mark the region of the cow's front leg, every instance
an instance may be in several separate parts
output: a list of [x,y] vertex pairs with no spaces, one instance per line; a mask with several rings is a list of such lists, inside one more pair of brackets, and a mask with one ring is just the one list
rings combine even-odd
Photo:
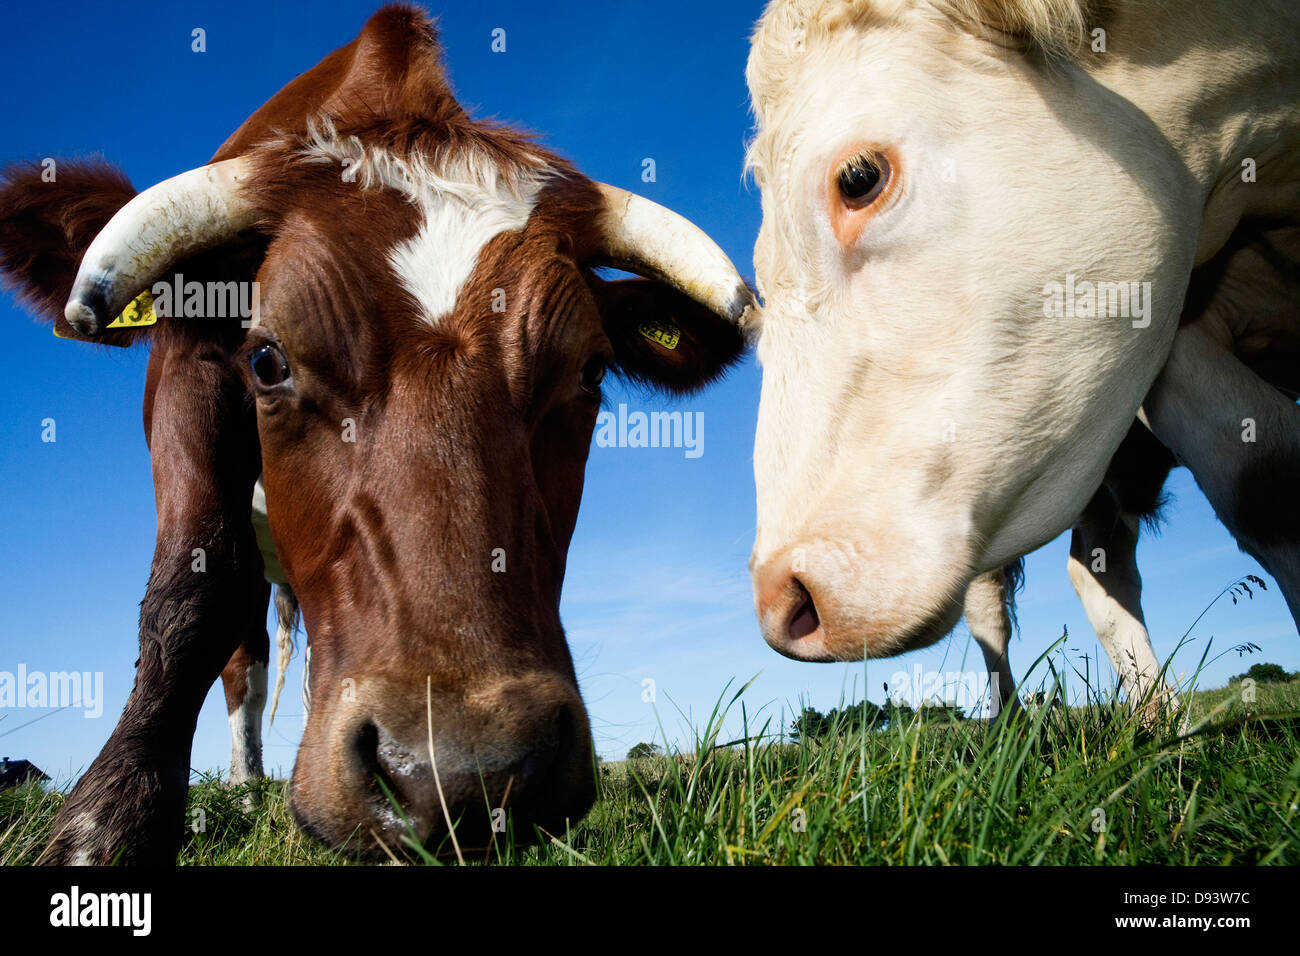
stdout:
[[1142,584],[1136,558],[1140,518],[1120,511],[1111,492],[1105,486],[1096,493],[1080,517],[1072,533],[1068,570],[1070,579],[1097,636],[1108,655],[1132,706],[1143,708],[1143,721],[1149,723],[1156,717],[1163,702],[1175,703],[1172,693],[1164,689],[1160,669],[1146,626],[1141,605]]
[[154,344],[146,390],[145,423],[152,454],[158,521],[155,555],[140,618],[140,652],[135,681],[123,713],[104,748],[74,788],[54,821],[52,836],[39,862],[50,864],[91,863],[172,864],[181,845],[194,729],[206,693],[242,641],[259,632],[264,635],[268,590],[249,517],[249,503],[259,467],[255,425],[242,385],[220,349],[187,339],[179,329]]
[[1014,625],[1014,581],[1021,571],[1017,564],[978,576],[969,586],[964,599],[964,614],[969,630],[981,649],[989,675],[990,687],[990,721],[998,720],[1003,713],[1010,714],[1018,708],[1019,703],[1009,662],[1008,646]]
[[1298,629],[1300,625],[1300,439],[1300,406],[1256,375],[1205,332],[1193,325],[1178,332],[1169,360],[1143,404],[1142,413],[1154,434],[1190,469],[1218,516],[1243,550],[1252,556],[1277,580]]

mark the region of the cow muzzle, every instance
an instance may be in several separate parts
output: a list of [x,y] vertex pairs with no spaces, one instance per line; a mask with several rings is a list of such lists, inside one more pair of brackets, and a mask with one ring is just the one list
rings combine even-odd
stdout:
[[[581,698],[570,680],[561,676],[533,675],[504,681],[471,694],[448,693],[375,681],[357,689],[354,701],[342,701],[331,715],[313,709],[295,768],[291,798],[294,814],[305,831],[332,846],[373,860],[399,854],[413,841],[440,855],[481,851],[495,843],[504,849],[507,833],[516,846],[536,842],[535,826],[553,834],[578,821],[594,801],[594,776],[589,725]],[[455,841],[449,840],[449,827],[455,827]]]
[[946,635],[960,618],[965,584],[952,566],[942,570],[941,579],[929,583],[920,575],[900,574],[873,561],[870,551],[852,543],[840,544],[822,538],[751,561],[756,612],[765,642],[781,654],[796,660],[816,662],[849,661],[887,657],[928,646]]

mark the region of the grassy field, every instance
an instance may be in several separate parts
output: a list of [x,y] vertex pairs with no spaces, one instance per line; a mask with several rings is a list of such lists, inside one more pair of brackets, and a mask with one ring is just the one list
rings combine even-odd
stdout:
[[[507,836],[491,850],[465,854],[466,861],[527,865],[618,864],[1300,864],[1300,682],[1258,685],[1254,701],[1247,701],[1240,685],[1185,695],[1185,717],[1147,729],[1123,706],[1089,697],[1079,706],[1029,712],[995,733],[982,721],[924,722],[831,735],[792,743],[773,738],[777,728],[747,728],[747,741],[718,741],[720,717],[728,705],[744,711],[738,695],[724,700],[699,735],[693,752],[599,766],[600,798],[588,816],[570,832],[544,835],[542,845],[518,850]],[[212,779],[191,788],[190,813],[202,810],[203,832],[188,834],[182,865],[336,865],[352,862],[313,844],[295,827],[286,805],[284,781],[263,781],[260,808],[244,810],[248,787],[232,788]],[[0,793],[0,864],[27,864],[37,856],[63,796],[31,785]],[[394,855],[415,862],[436,862],[424,851],[394,846]]]

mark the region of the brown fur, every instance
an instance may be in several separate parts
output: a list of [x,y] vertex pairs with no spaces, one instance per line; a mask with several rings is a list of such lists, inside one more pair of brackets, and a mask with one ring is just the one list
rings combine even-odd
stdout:
[[[7,286],[34,312],[53,321],[60,335],[85,341],[64,319],[63,312],[82,253],[115,213],[135,195],[135,190],[121,170],[101,161],[64,161],[59,164],[56,182],[43,182],[42,168],[37,162],[17,163],[0,171],[0,272]],[[95,341],[102,344],[128,346],[148,333],[144,330],[111,330]]]
[[[386,778],[416,826],[436,844],[445,829],[432,785],[426,734],[433,732],[445,798],[466,842],[489,839],[485,809],[508,799],[522,839],[532,823],[559,829],[584,812],[592,797],[589,730],[557,610],[565,560],[576,517],[598,398],[580,387],[586,363],[602,358],[631,378],[686,392],[716,377],[741,353],[740,334],[708,309],[653,281],[602,282],[593,272],[600,196],[593,183],[519,133],[471,120],[450,95],[432,31],[419,11],[398,5],[377,12],[357,39],[290,83],[243,124],[213,157],[253,159],[250,193],[260,212],[257,234],[170,268],[196,280],[257,280],[262,286],[262,323],[247,334],[236,323],[161,321],[155,329],[144,405],[159,507],[158,545],[141,619],[141,660],[135,688],[116,730],[59,815],[44,861],[164,862],[177,852],[193,725],[206,690],[225,666],[235,683],[264,641],[267,588],[248,515],[253,481],[263,474],[277,551],[297,596],[313,646],[311,713],[294,773],[293,809],[307,830],[335,845],[377,853],[376,829],[393,841],[375,777]],[[366,146],[436,167],[472,155],[511,176],[542,163],[554,172],[525,229],[496,237],[483,249],[451,315],[429,328],[393,273],[387,253],[420,226],[415,207],[397,191],[343,181],[337,169],[304,156],[304,143],[319,123]],[[94,235],[132,192],[107,166],[90,166],[60,178],[60,193],[43,193],[30,168],[10,173],[0,197],[0,263],[27,300],[47,316],[60,314],[78,261]],[[278,391],[258,386],[248,367],[252,350],[272,342],[287,353],[294,384]],[[648,317],[670,318],[683,334],[677,350],[662,349],[635,332]],[[208,573],[190,572],[191,550],[207,548]],[[488,308],[496,288],[507,290],[504,315]],[[356,443],[341,442],[342,420],[355,422]],[[505,572],[492,569],[494,549],[504,549]]]

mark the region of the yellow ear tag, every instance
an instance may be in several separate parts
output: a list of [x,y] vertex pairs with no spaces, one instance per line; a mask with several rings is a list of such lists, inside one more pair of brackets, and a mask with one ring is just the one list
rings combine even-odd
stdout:
[[675,350],[680,340],[680,329],[670,320],[662,322],[650,320],[641,323],[638,327],[638,332],[644,337],[670,350]]
[[[150,292],[144,291],[128,304],[121,314],[105,328],[110,329],[136,328],[154,325],[157,321],[157,316],[153,307],[153,297]],[[54,332],[57,338],[70,338],[59,333],[56,325]]]
[[132,301],[114,321],[107,326],[108,329],[142,327],[156,324],[157,316],[153,307],[153,297],[149,291],[144,291]]

